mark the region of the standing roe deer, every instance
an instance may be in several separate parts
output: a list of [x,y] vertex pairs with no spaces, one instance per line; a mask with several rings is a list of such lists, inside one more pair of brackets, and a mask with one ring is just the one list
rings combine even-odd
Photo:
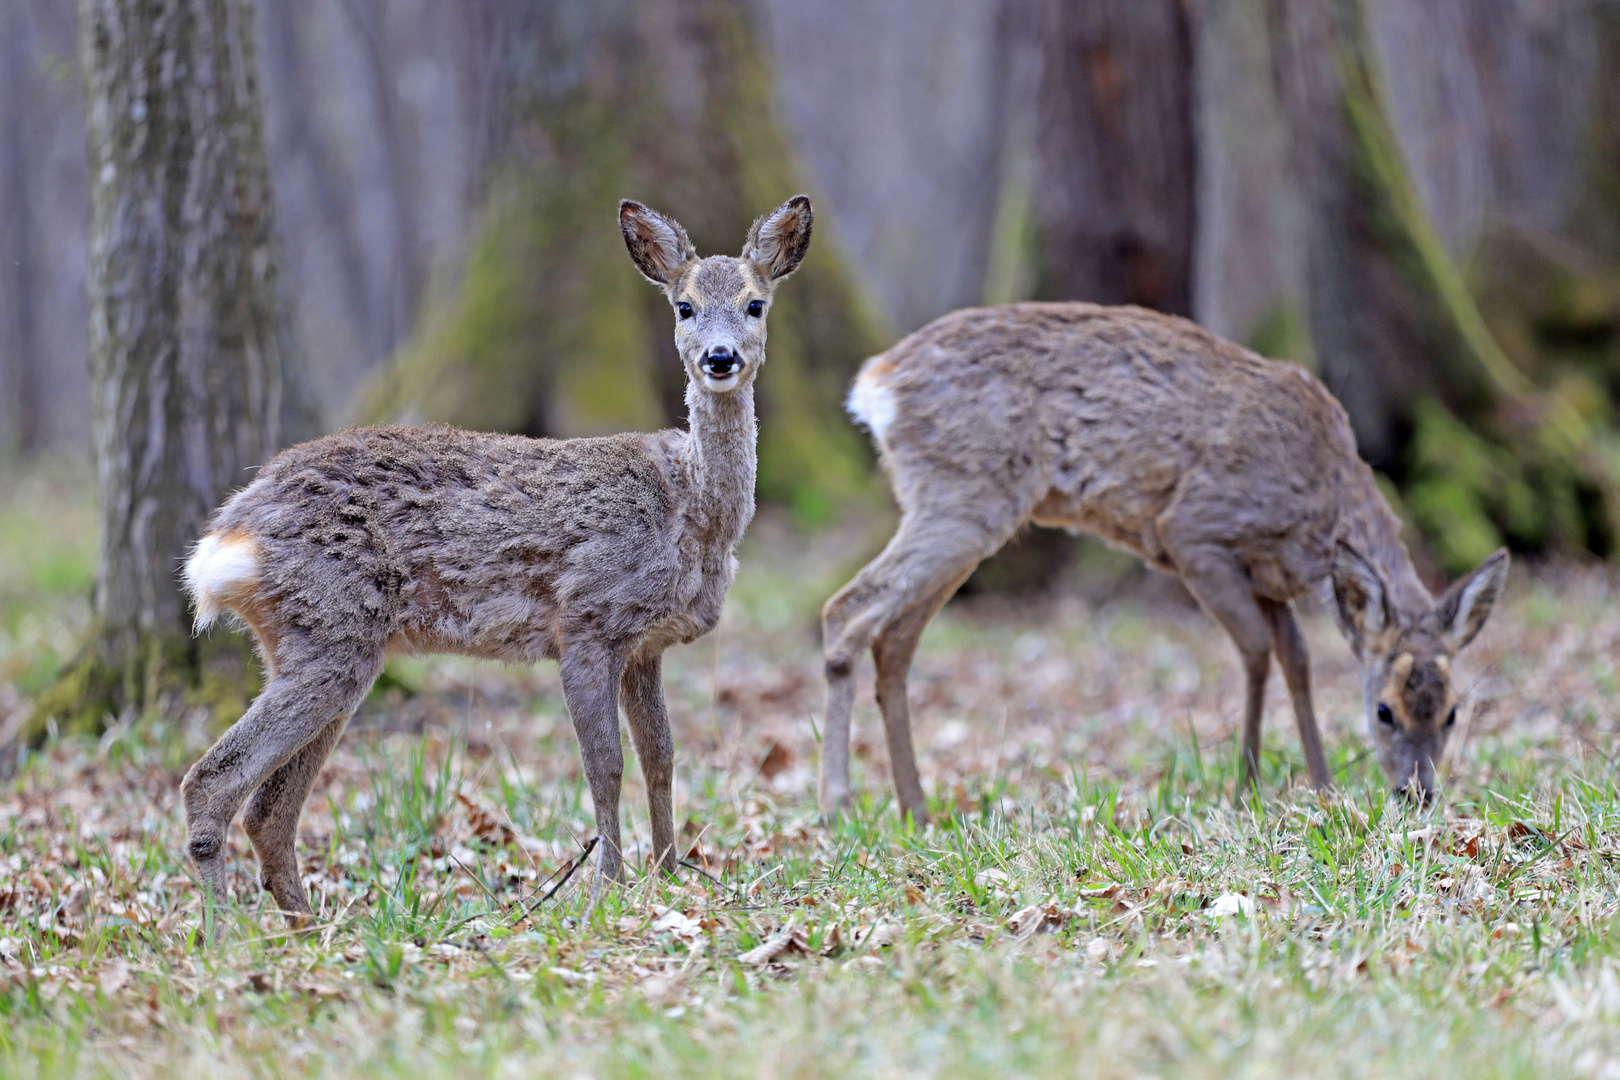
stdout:
[[597,879],[622,877],[618,807],[623,764],[617,711],[622,700],[647,783],[654,854],[665,871],[677,868],[672,817],[673,749],[661,682],[661,654],[670,645],[695,639],[715,626],[735,571],[734,549],[755,509],[756,438],[753,382],[764,359],[767,309],[777,284],[799,266],[811,239],[812,207],[799,195],[753,224],[741,257],[698,257],[681,226],[632,201],[620,203],[620,227],[637,268],[665,291],[677,315],[675,341],[686,371],[689,429],[556,441],[425,426],[351,429],[284,451],[217,511],[184,569],[201,628],[231,610],[252,630],[266,670],[266,687],[241,719],[189,770],[182,783],[190,854],[209,892],[224,898],[224,837],[239,808],[260,862],[262,881],[291,922],[310,912],[293,849],[300,809],[325,758],[391,652],[454,652],[516,663],[556,658],[582,754],[601,840]]
[[1434,794],[1434,768],[1456,718],[1449,660],[1481,630],[1506,575],[1507,553],[1499,550],[1436,602],[1415,573],[1393,516],[1356,448],[1346,413],[1320,382],[1302,368],[1261,358],[1184,320],[1137,308],[1071,303],[1025,303],[955,312],[935,321],[864,364],[849,395],[849,409],[873,433],[902,513],[899,529],[884,551],[826,604],[823,615],[827,708],[821,779],[822,808],[833,814],[849,799],[849,727],[857,657],[870,645],[896,788],[903,811],[927,820],[910,737],[906,692],[907,671],[925,625],[979,563],[1028,522],[1088,531],[1179,577],[1238,646],[1247,677],[1241,785],[1255,783],[1269,654],[1275,650],[1290,692],[1311,781],[1320,790],[1332,786],[1311,702],[1308,655],[1290,601],[1330,578],[1339,623],[1361,663],[1368,722],[1380,764],[1398,791],[1428,802]]

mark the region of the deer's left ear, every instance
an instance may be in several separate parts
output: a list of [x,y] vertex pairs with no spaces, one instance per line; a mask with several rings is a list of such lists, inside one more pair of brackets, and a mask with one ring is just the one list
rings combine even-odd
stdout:
[[808,196],[798,195],[756,221],[750,230],[743,251],[743,258],[750,260],[766,280],[774,282],[784,278],[796,270],[806,254],[811,238],[813,213]]
[[1506,549],[1499,549],[1470,574],[1452,585],[1433,609],[1442,636],[1452,653],[1467,645],[1482,629],[1504,584],[1510,558]]

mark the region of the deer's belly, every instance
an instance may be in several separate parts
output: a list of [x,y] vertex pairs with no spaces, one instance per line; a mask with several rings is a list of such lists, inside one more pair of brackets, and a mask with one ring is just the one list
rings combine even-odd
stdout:
[[1115,505],[1109,500],[1079,497],[1054,489],[1031,511],[1030,520],[1037,525],[1086,532],[1113,546],[1136,556],[1155,568],[1173,571],[1173,567],[1160,542],[1156,526],[1157,507],[1150,503]]
[[396,631],[389,642],[389,652],[411,654],[452,653],[513,663],[529,663],[560,655],[560,607],[547,575],[514,575],[500,588],[469,588],[461,583],[446,583],[438,572],[427,570],[412,575],[413,587],[404,598]]

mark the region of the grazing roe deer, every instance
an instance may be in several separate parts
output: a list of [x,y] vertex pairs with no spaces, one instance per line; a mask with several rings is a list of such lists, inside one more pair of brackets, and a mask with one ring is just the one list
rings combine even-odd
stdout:
[[1371,470],[1359,459],[1346,413],[1316,378],[1298,366],[1269,361],[1180,319],[1142,309],[1074,303],[1026,303],[952,312],[865,362],[849,395],[849,408],[874,436],[901,510],[900,527],[886,548],[824,606],[823,618],[827,708],[821,779],[822,808],[833,814],[849,799],[848,743],[856,661],[869,645],[900,806],[921,822],[927,815],[910,739],[906,675],[923,628],[981,560],[996,551],[1026,522],[1089,531],[1181,580],[1238,645],[1246,676],[1241,785],[1255,784],[1269,653],[1276,652],[1289,690],[1311,780],[1319,790],[1332,787],[1311,700],[1308,654],[1290,601],[1330,579],[1339,623],[1361,663],[1368,722],[1380,764],[1397,790],[1428,803],[1435,791],[1434,769],[1456,717],[1449,662],[1484,624],[1506,575],[1507,553],[1499,550],[1436,602],[1419,579]]
[[673,748],[661,681],[661,653],[672,644],[691,641],[715,626],[736,567],[733,551],[753,513],[756,465],[755,378],[764,359],[767,311],[775,288],[803,260],[811,237],[813,208],[799,195],[753,224],[741,257],[698,258],[682,227],[633,201],[620,204],[620,226],[635,266],[664,290],[676,314],[675,341],[686,372],[689,429],[562,441],[470,432],[439,426],[354,428],[286,450],[217,511],[183,571],[202,628],[229,609],[251,628],[267,672],[266,687],[241,719],[189,770],[182,783],[190,854],[209,892],[223,899],[225,835],[239,808],[260,863],[262,882],[292,922],[310,911],[293,850],[298,817],[319,769],[390,652],[449,652],[519,663],[555,658],[581,750],[600,837],[598,879],[622,877],[619,800],[623,765],[618,710],[622,701],[647,784],[654,855],[667,872],[677,867],[672,818]]

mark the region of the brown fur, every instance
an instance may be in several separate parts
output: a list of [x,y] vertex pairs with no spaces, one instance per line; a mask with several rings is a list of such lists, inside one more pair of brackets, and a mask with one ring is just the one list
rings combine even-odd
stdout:
[[[259,857],[263,882],[290,918],[309,911],[292,847],[300,808],[350,713],[378,676],[388,652],[451,652],[518,663],[556,659],[582,751],[602,844],[601,875],[621,876],[618,801],[623,766],[617,712],[622,702],[648,785],[655,858],[666,871],[677,867],[672,820],[673,749],[660,681],[661,652],[713,628],[734,573],[733,550],[753,512],[756,432],[752,381],[764,359],[765,319],[745,312],[747,298],[765,298],[802,260],[810,235],[811,207],[801,195],[755,224],[743,257],[698,259],[680,226],[633,202],[621,204],[621,226],[634,261],[651,279],[699,310],[677,321],[676,340],[688,377],[689,430],[557,441],[426,426],[349,429],[284,451],[215,514],[186,574],[203,613],[213,601],[248,623],[264,656],[269,682],[247,713],[190,769],[183,782],[190,854],[209,889],[222,891],[224,831],[246,801],[244,823]],[[234,542],[256,567],[248,579],[208,573],[206,552]],[[724,377],[713,374],[712,356],[722,347],[734,356]]]
[[[926,811],[911,744],[905,694],[906,672],[922,628],[980,560],[994,552],[1026,522],[1089,531],[1180,578],[1236,642],[1246,671],[1243,784],[1253,783],[1258,758],[1263,694],[1273,651],[1283,666],[1312,781],[1320,789],[1332,785],[1311,702],[1309,660],[1290,601],[1327,581],[1345,576],[1340,618],[1354,623],[1376,601],[1393,636],[1357,645],[1371,680],[1398,643],[1423,660],[1426,679],[1449,677],[1433,660],[1448,656],[1482,625],[1507,564],[1501,552],[1451,593],[1487,578],[1466,607],[1444,615],[1419,580],[1371,472],[1357,455],[1347,415],[1317,379],[1298,366],[1269,361],[1180,319],[1137,308],[1072,303],[1028,304],[956,311],[921,329],[862,367],[850,404],[872,426],[903,517],[890,545],[827,603],[823,617],[828,709],[822,776],[823,808],[834,812],[848,797],[848,730],[855,660],[870,646],[877,666],[877,689],[901,805],[916,818]],[[1437,745],[1424,720],[1425,739],[1379,757],[1399,787],[1415,779],[1429,791]],[[1338,551],[1366,570],[1365,578],[1342,575]],[[1369,716],[1388,692],[1367,682]],[[1427,682],[1402,700],[1431,700],[1434,688]]]

